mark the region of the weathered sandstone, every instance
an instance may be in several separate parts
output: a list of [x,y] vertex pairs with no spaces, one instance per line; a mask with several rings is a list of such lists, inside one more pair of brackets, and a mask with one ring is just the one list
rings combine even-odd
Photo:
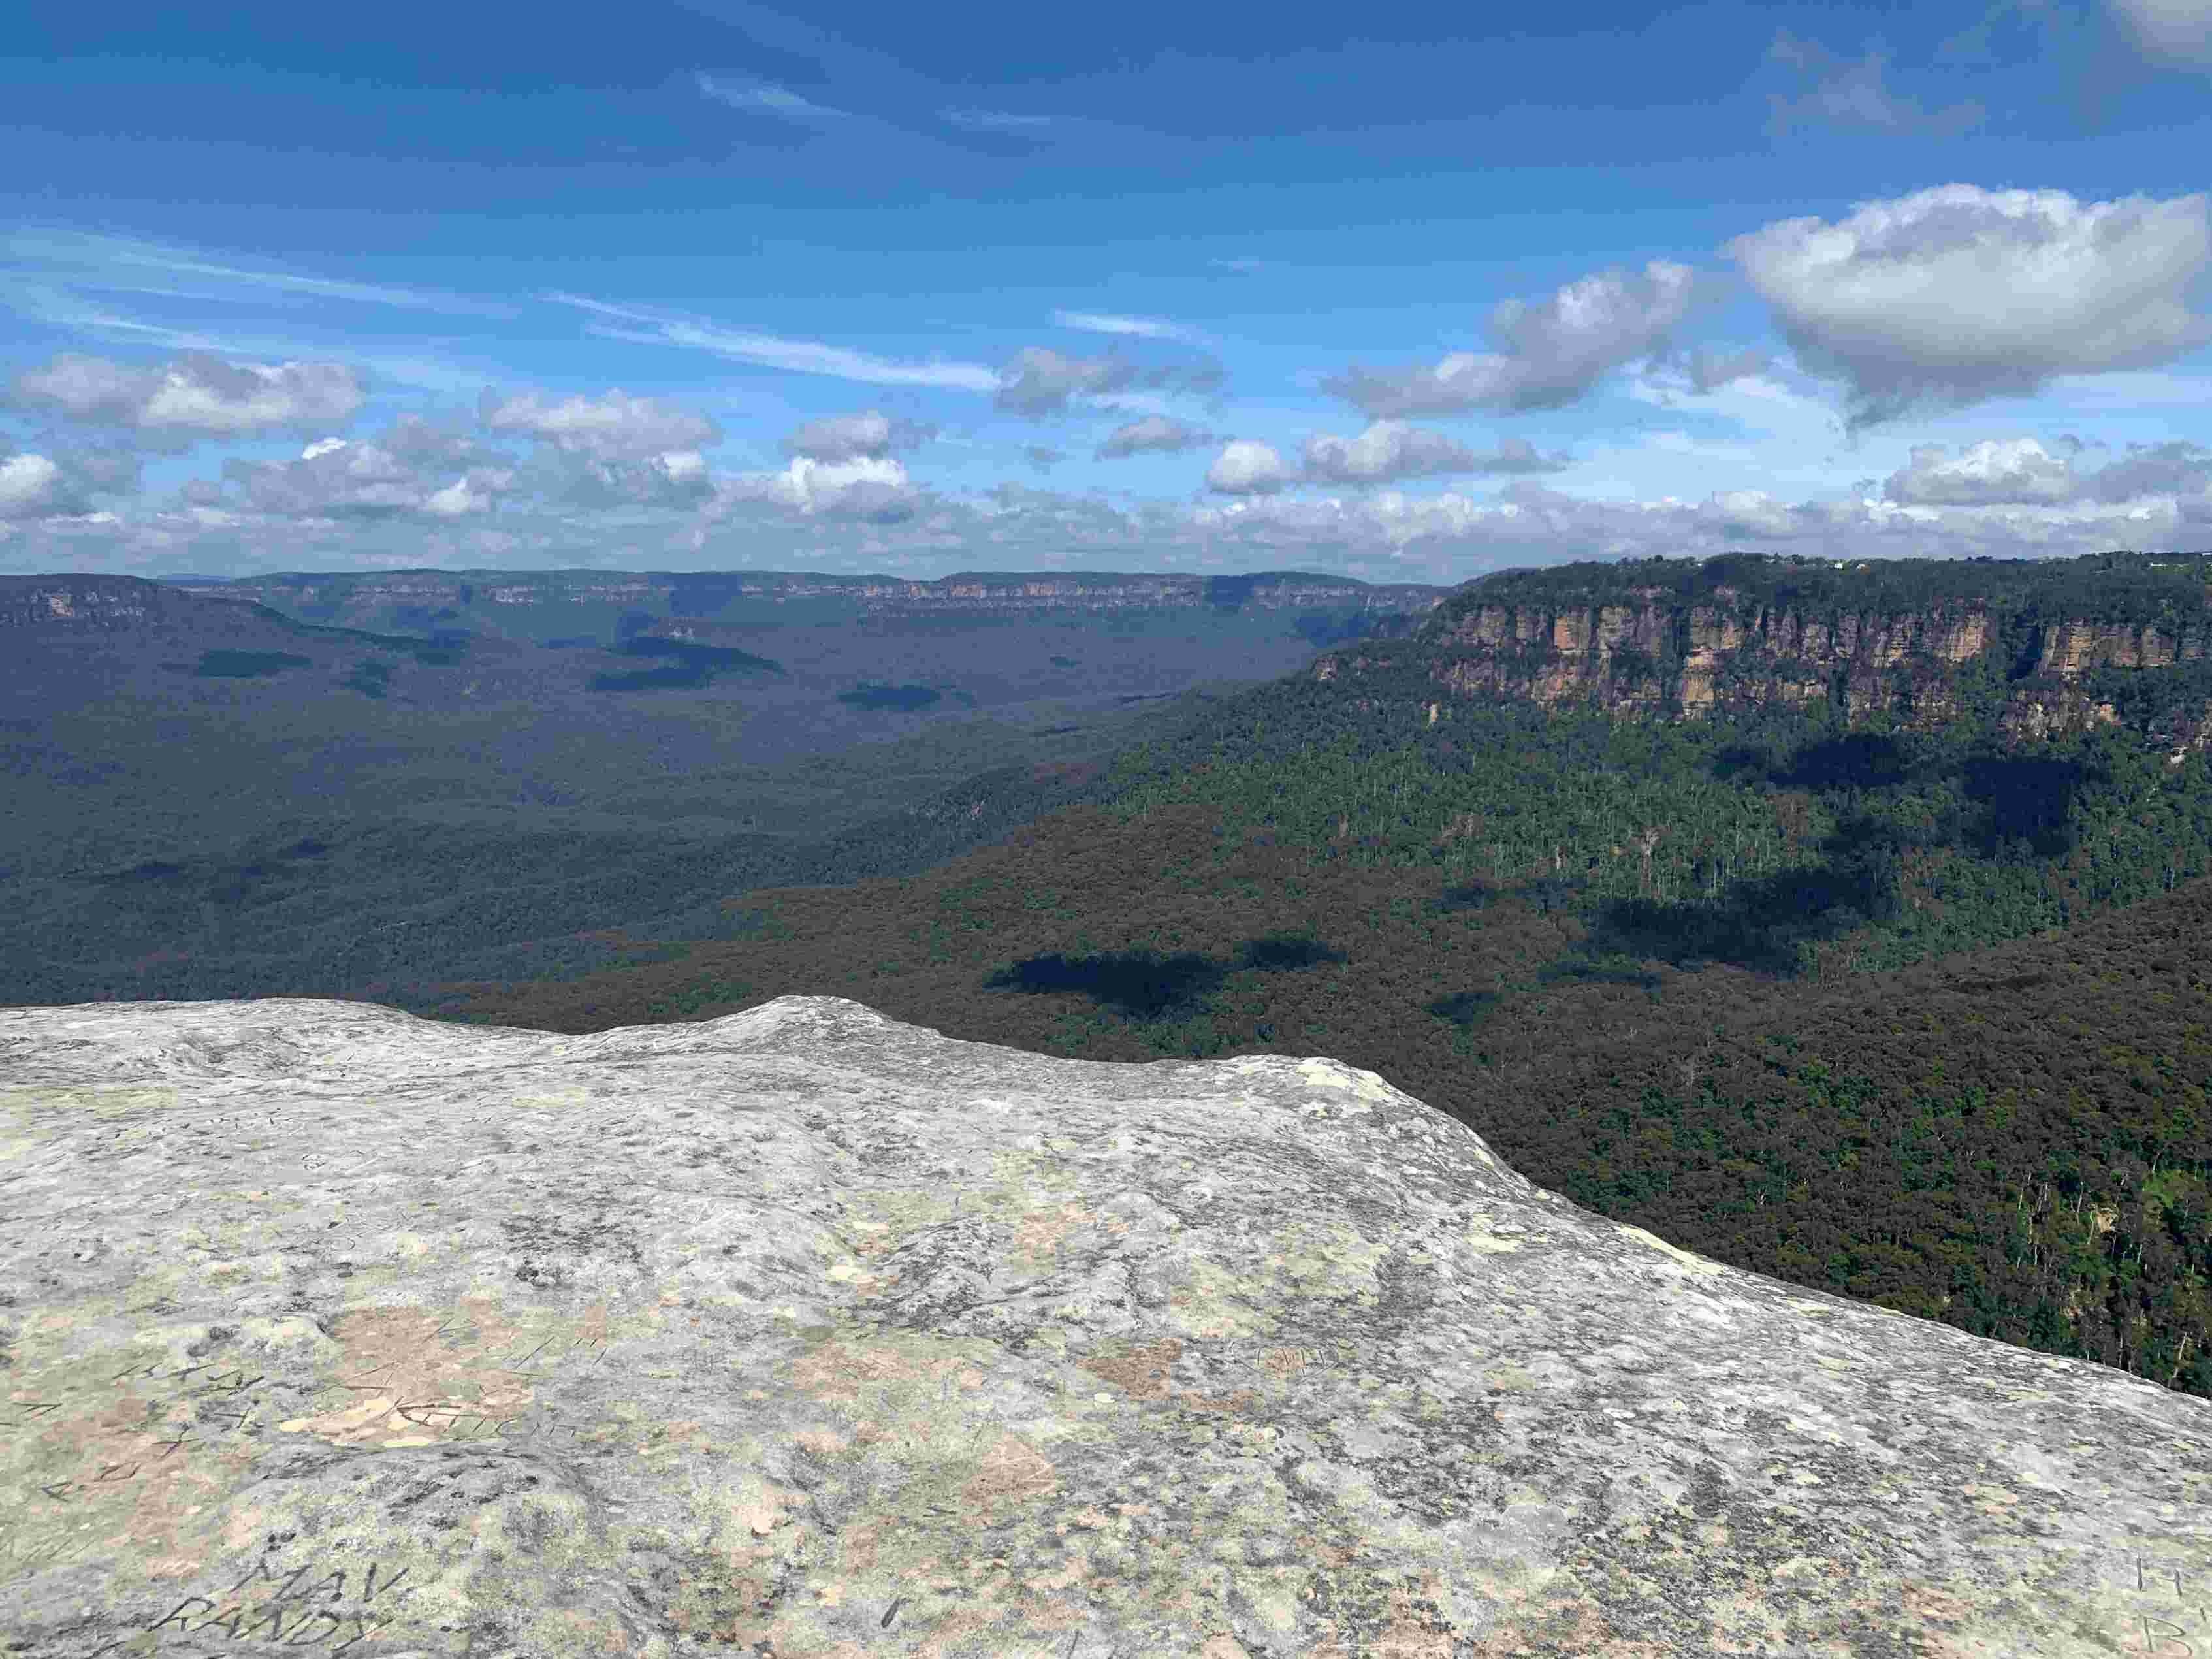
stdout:
[[1475,1133],[1368,1073],[1321,1058],[1121,1065],[1061,1060],[947,1039],[837,998],[792,997],[715,1021],[571,1036],[434,1024],[370,1005],[307,999],[0,1009],[0,1356],[9,1432],[0,1456],[0,1652],[48,1658],[301,1654],[371,1659],[611,1655],[1173,1656],[2185,1655],[2212,1644],[2212,1407],[2093,1364],[2041,1357],[1720,1266],[1577,1209],[1504,1169]]

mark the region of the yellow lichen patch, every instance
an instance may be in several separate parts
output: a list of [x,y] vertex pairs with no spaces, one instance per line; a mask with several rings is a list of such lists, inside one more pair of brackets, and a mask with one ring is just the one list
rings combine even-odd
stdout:
[[[180,1104],[179,1091],[173,1087],[94,1084],[59,1088],[21,1085],[0,1087],[0,1110],[22,1128],[32,1128],[33,1115],[65,1114],[72,1127],[112,1121],[161,1112]],[[19,1148],[29,1150],[49,1142],[53,1127],[50,1123],[36,1125],[37,1141],[0,1140],[0,1158],[15,1156]]]
[[1696,1255],[1667,1242],[1644,1229],[1624,1225],[1621,1230],[1639,1242],[1662,1254],[1694,1275],[1707,1278],[1717,1277],[1724,1271],[1722,1264]]
[[1248,1275],[1240,1270],[1200,1258],[1193,1258],[1187,1263],[1169,1303],[1181,1333],[1198,1340],[1261,1337],[1274,1334],[1279,1322],[1261,1308],[1248,1305],[1239,1293],[1247,1287]]
[[1491,1231],[1492,1218],[1486,1212],[1478,1211],[1471,1215],[1462,1235],[1462,1241],[1473,1249],[1484,1254],[1504,1254],[1516,1251],[1522,1247],[1520,1237],[1502,1235]]
[[1376,1074],[1326,1058],[1310,1058],[1299,1060],[1297,1067],[1300,1077],[1309,1086],[1350,1091],[1362,1103],[1385,1103],[1395,1097],[1395,1091]]

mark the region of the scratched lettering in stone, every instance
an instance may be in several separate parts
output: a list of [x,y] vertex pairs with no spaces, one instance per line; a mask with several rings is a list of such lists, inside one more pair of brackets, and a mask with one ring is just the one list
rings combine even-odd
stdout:
[[297,1567],[280,1577],[266,1560],[258,1564],[219,1595],[186,1595],[161,1615],[91,1651],[95,1655],[141,1646],[149,1636],[167,1650],[180,1640],[197,1638],[194,1646],[219,1639],[222,1651],[234,1651],[240,1644],[258,1644],[335,1655],[391,1626],[405,1604],[406,1593],[401,1587],[410,1570],[392,1571],[373,1560],[356,1578],[353,1595],[348,1595],[349,1568],[323,1562]]

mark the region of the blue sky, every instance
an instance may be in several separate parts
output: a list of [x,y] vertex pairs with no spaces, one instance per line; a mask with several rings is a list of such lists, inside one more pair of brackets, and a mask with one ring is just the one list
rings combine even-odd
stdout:
[[1381,580],[1457,581],[1503,565],[1732,550],[1905,557],[2212,546],[2212,0],[2015,0],[1967,6],[1595,5],[1536,14],[1419,6],[1330,21],[1294,8],[862,8],[831,27],[732,0],[647,1],[614,14],[402,3],[368,8],[45,8],[9,33],[0,82],[0,571],[169,574],[404,568],[798,568],[933,577],[965,569],[1315,570]]

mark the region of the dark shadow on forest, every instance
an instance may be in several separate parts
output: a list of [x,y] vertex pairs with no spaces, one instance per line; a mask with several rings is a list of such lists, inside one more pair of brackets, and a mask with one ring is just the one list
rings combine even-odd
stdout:
[[1309,936],[1275,934],[1247,940],[1241,951],[1241,963],[1244,969],[1262,971],[1291,971],[1328,963],[1340,963],[1349,961],[1349,954]]
[[1425,907],[1430,914],[1436,915],[1483,911],[1509,897],[1508,890],[1497,884],[1477,882],[1444,887]]
[[1186,1015],[1218,988],[1229,971],[1224,965],[1194,951],[1166,956],[1147,949],[1071,957],[1058,952],[1028,958],[985,979],[986,988],[1036,994],[1079,994],[1130,1018],[1158,1021]]
[[2108,769],[2079,761],[1984,753],[1971,757],[1960,769],[1961,789],[1979,808],[1963,831],[1984,855],[1994,855],[2008,842],[2025,842],[2038,858],[2063,858],[2073,850],[2076,839],[2071,823],[2075,796],[2087,786],[2109,782]]
[[1796,970],[1798,945],[1833,939],[1865,925],[1887,901],[1869,890],[1867,872],[1858,868],[1801,866],[1732,883],[1717,898],[1690,902],[1664,902],[1644,896],[1602,905],[1589,928],[1589,951],[1598,957],[1620,953],[1688,969],[1718,963],[1783,975]]
[[1584,955],[1579,954],[1546,964],[1536,975],[1539,987],[1548,988],[1566,985],[1613,985],[1630,986],[1649,992],[1657,989],[1663,982],[1660,975],[1647,969],[1607,966]]
[[1861,732],[1803,744],[1792,750],[1785,763],[1770,771],[1771,781],[1780,787],[1808,789],[1820,793],[1839,789],[1869,790],[1893,787],[1909,781],[1914,759],[1905,743],[1894,734]]
[[1437,999],[1425,1005],[1425,1011],[1433,1017],[1450,1022],[1463,1030],[1471,1030],[1488,1018],[1503,1000],[1498,992],[1469,990]]
[[1147,1020],[1178,1019],[1200,1009],[1233,971],[1290,972],[1349,960],[1348,954],[1308,936],[1277,934],[1247,939],[1233,960],[1226,962],[1193,951],[1166,955],[1147,949],[1071,956],[1058,952],[1024,959],[986,978],[985,988],[1035,994],[1079,994],[1133,1019]]

